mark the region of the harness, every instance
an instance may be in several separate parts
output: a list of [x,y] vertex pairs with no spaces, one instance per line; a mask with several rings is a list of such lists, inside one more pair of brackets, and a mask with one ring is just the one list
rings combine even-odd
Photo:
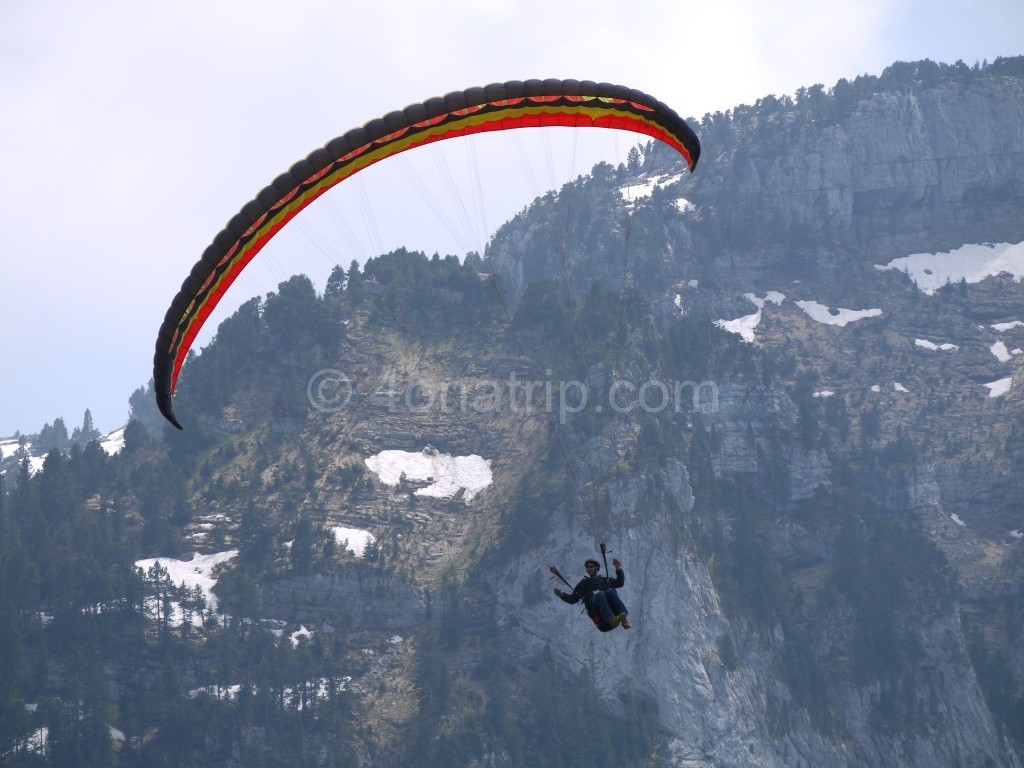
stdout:
[[[555,566],[550,565],[549,570],[552,574],[563,582],[580,601],[583,605],[583,609],[599,631],[604,632],[613,630],[604,620],[600,613],[591,607],[591,601],[577,590],[576,587],[568,582]],[[603,577],[606,583],[605,589],[611,588],[611,578],[607,575],[608,569],[606,555],[606,547],[603,541],[600,545],[600,550],[604,561],[605,573]],[[597,591],[606,591],[604,590],[594,590]]]

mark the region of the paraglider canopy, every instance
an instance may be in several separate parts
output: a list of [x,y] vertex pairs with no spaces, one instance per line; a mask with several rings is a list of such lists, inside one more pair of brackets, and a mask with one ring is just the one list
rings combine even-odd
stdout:
[[692,172],[701,152],[697,136],[675,111],[647,94],[623,86],[585,81],[550,79],[505,82],[453,92],[390,113],[342,135],[300,160],[242,207],[208,246],[175,296],[159,330],[154,359],[154,388],[158,408],[171,424],[182,429],[173,413],[172,398],[184,360],[204,323],[229,287],[260,250],[296,215],[325,192],[356,173],[388,157],[438,141],[490,131],[553,126],[613,128],[636,132],[664,142],[680,153]]

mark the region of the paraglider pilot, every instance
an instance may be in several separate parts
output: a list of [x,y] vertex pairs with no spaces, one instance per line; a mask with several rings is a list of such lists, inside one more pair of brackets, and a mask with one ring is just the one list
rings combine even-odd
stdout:
[[587,576],[579,581],[570,594],[554,587],[554,594],[568,604],[575,604],[583,600],[588,615],[595,624],[599,631],[606,632],[619,627],[630,629],[627,610],[616,590],[624,585],[625,579],[621,563],[617,558],[612,560],[616,573],[615,579],[599,575],[600,565],[596,559],[589,558],[584,562]]

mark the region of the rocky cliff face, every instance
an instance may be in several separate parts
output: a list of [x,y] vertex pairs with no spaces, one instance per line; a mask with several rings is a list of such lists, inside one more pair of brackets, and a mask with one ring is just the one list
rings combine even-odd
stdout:
[[944,250],[967,242],[1019,238],[1019,224],[1006,214],[1020,204],[1024,175],[1024,102],[1020,78],[980,77],[976,80],[878,94],[857,104],[851,115],[818,131],[809,126],[762,153],[753,154],[731,169],[740,179],[738,204],[743,205],[772,190],[770,209],[784,221],[824,235],[821,240],[833,244],[853,245],[875,259],[917,248]]
[[261,615],[267,618],[296,623],[343,625],[357,630],[399,631],[422,625],[443,613],[443,602],[433,598],[429,589],[419,589],[397,576],[358,564],[329,573],[321,573],[300,577],[294,576],[265,581],[259,591]]
[[[979,76],[874,93],[845,109],[847,114],[801,118],[799,108],[764,110],[748,119],[739,111],[720,147],[704,142],[713,159],[708,173],[692,179],[694,199],[707,194],[717,203],[717,216],[729,221],[727,207],[755,218],[756,239],[749,250],[757,253],[776,241],[799,249],[818,248],[816,276],[826,283],[846,259],[861,263],[876,263],[909,253],[947,251],[972,242],[1018,242],[1022,239],[1020,211],[1024,194],[1024,85],[1020,77]],[[765,265],[756,257],[750,269],[720,269],[719,276],[730,282],[747,279],[770,267],[766,274],[777,278],[791,271],[793,260],[782,253],[777,263]]]
[[[796,705],[774,672],[773,661],[787,641],[781,630],[765,638],[724,618],[710,576],[698,562],[679,560],[671,547],[659,546],[662,531],[651,525],[622,537],[618,554],[627,564],[628,584],[623,590],[635,629],[588,639],[589,621],[555,602],[529,612],[514,635],[522,654],[535,654],[548,644],[566,667],[579,670],[593,663],[610,707],[615,707],[616,694],[625,687],[648,692],[658,704],[659,718],[672,734],[670,764],[685,766],[747,765],[766,766],[825,765],[919,766],[963,763],[1021,765],[1009,744],[998,733],[967,659],[957,615],[938,617],[920,633],[934,686],[921,690],[921,708],[940,702],[928,715],[929,726],[917,735],[880,733],[874,714],[880,690],[850,688],[840,691],[837,703],[847,715],[844,738],[838,741],[822,735]],[[565,562],[578,562],[589,552],[575,541],[550,542]],[[720,659],[720,639],[728,636],[738,649],[739,667],[731,672]],[[509,572],[506,598],[526,580]],[[784,733],[770,714],[788,711]]]
[[[876,766],[920,766],[970,764],[1022,765],[1019,754],[994,721],[967,654],[958,605],[925,616],[911,631],[920,653],[908,673],[915,679],[912,707],[920,713],[916,727],[907,731],[887,730],[878,706],[885,693],[879,684],[859,685],[840,672],[850,649],[849,625],[858,619],[848,603],[822,604],[808,611],[815,616],[815,653],[830,662],[838,722],[824,730],[780,677],[780,659],[794,640],[780,624],[760,628],[728,616],[705,560],[681,550],[671,530],[694,508],[694,495],[685,466],[672,462],[658,479],[664,495],[677,503],[658,505],[650,520],[608,530],[615,543],[614,555],[624,562],[628,581],[622,591],[634,628],[598,635],[580,610],[551,600],[527,608],[502,623],[509,636],[508,648],[524,663],[548,646],[566,669],[594,669],[608,707],[617,707],[617,693],[630,688],[648,693],[657,704],[658,718],[671,734],[665,764],[691,767],[729,765],[772,766],[855,765]],[[838,542],[828,532],[815,534],[781,518],[775,522],[772,546],[789,572],[818,580]],[[598,549],[592,530],[560,517],[540,549],[556,562],[577,565]],[[534,558],[518,559],[493,577],[492,586],[501,604],[514,603],[528,588],[537,567]],[[628,519],[640,505],[647,481],[635,478],[612,486],[612,518]],[[751,413],[743,398],[726,397],[715,421],[726,436],[749,423]],[[790,475],[808,480],[793,487],[801,490],[829,474],[817,453],[791,456]],[[731,438],[724,438],[722,454],[733,468],[743,472],[749,461],[726,449]],[[780,393],[762,394],[761,403],[786,399]],[[723,658],[724,644],[735,649],[736,659]],[[931,474],[925,495],[938,488]]]
[[[956,252],[967,244],[1024,242],[1024,77],[982,72],[929,82],[923,77],[846,102],[838,85],[828,111],[773,100],[704,121],[702,166],[682,182],[660,169],[639,174],[645,181],[665,180],[646,205],[663,213],[659,248],[676,287],[663,306],[729,320],[758,311],[749,342],[792,362],[798,401],[781,389],[737,381],[716,381],[719,409],[710,420],[718,444],[712,462],[719,477],[755,476],[774,444],[784,455],[788,489],[771,537],[773,550],[814,618],[813,640],[817,655],[835,672],[850,649],[849,623],[859,620],[850,606],[817,589],[844,543],[831,528],[810,529],[787,514],[833,488],[838,464],[854,461],[865,444],[910,441],[914,456],[864,472],[860,487],[890,520],[922,530],[943,552],[955,570],[959,599],[915,618],[906,627],[920,654],[907,673],[919,719],[903,733],[879,725],[887,690],[836,674],[835,702],[842,725],[827,736],[793,700],[774,663],[791,640],[779,626],[767,634],[727,619],[705,561],[681,554],[666,530],[676,505],[662,507],[656,519],[616,531],[617,552],[633,575],[625,591],[637,629],[586,639],[585,622],[557,603],[534,608],[513,632],[525,656],[550,643],[569,665],[597,664],[609,702],[625,680],[654,693],[662,720],[673,734],[671,765],[1021,765],[1020,754],[990,710],[969,657],[961,609],[984,628],[987,615],[1004,622],[1003,606],[1019,597],[1021,464],[1008,454],[1020,417],[1019,390],[995,398],[983,386],[1001,378],[1019,385],[1019,359],[1013,351],[1023,339],[994,329],[1022,318],[1021,266],[1008,262],[985,279],[980,256],[958,291],[928,293],[923,284],[878,267],[913,254]],[[544,545],[564,562],[577,563],[593,552],[595,533],[562,522]],[[522,280],[521,258],[530,248],[510,233],[497,237],[491,255],[498,272],[508,265],[514,286]],[[508,596],[521,590],[526,563],[518,562],[495,581]],[[664,482],[688,513],[695,497],[684,473]],[[1016,657],[1024,637],[1019,626],[999,631],[1007,656]],[[635,510],[636,491],[627,483],[614,486],[614,505]],[[741,661],[730,672],[719,657],[721,638],[729,637]],[[878,309],[847,326],[839,308]],[[805,428],[812,419],[829,438],[808,438]],[[600,247],[587,255],[600,265],[613,261]],[[543,239],[544,220],[537,217],[528,239]],[[634,232],[644,227],[642,206],[633,212]],[[820,304],[828,314],[814,317],[805,303]],[[761,299],[770,290],[785,297],[774,302]]]
[[[368,402],[336,418],[310,444],[326,452],[345,442],[352,455],[432,445],[479,452],[491,459],[496,483],[467,506],[415,499],[409,488],[354,495],[329,512],[336,521],[404,531],[399,570],[387,575],[355,565],[332,574],[267,581],[262,587],[264,613],[290,621],[336,621],[344,613],[362,630],[405,632],[439,616],[425,596],[470,574],[460,611],[498,625],[504,655],[526,668],[547,648],[565,669],[595,672],[605,708],[616,711],[623,689],[649,695],[668,737],[652,765],[849,766],[1022,765],[1021,734],[989,701],[971,642],[980,637],[1007,660],[1024,656],[1019,613],[1024,555],[1020,418],[1024,384],[1024,247],[1024,155],[1024,77],[1001,68],[975,71],[895,68],[881,78],[791,100],[772,99],[703,121],[701,165],[692,177],[646,156],[637,168],[605,168],[538,203],[497,233],[484,268],[504,276],[513,309],[532,280],[552,280],[597,278],[644,294],[647,329],[701,316],[743,336],[751,365],[694,366],[714,388],[714,407],[657,416],[654,423],[666,447],[661,465],[637,462],[646,423],[640,414],[605,421],[597,434],[540,413],[483,415],[455,407],[393,412]],[[439,390],[525,375],[548,340],[541,333],[475,351],[412,345],[352,364],[365,381],[377,381],[387,366],[399,372],[399,392],[414,378]],[[535,586],[548,558],[571,579],[603,539],[625,564],[632,629],[598,635],[585,618]],[[754,552],[765,581],[778,577],[774,609],[760,613],[736,596],[746,562],[721,563],[721,552]],[[844,581],[884,545],[896,572],[910,574],[881,608],[867,598],[894,585]],[[525,513],[562,462],[576,485],[576,500]],[[503,524],[528,517],[533,527],[529,551],[487,549]],[[480,658],[477,635],[456,651],[467,669]],[[595,483],[608,493],[600,513],[581,501]],[[649,182],[650,197],[629,203],[619,189]],[[649,351],[642,330],[624,346],[638,360]],[[707,444],[707,478],[694,471],[696,444]],[[652,355],[646,374],[667,376],[665,354]],[[753,550],[736,546],[745,525],[758,529]],[[960,258],[946,288],[928,280]],[[1020,696],[1020,664],[1000,668]],[[897,660],[880,672],[871,669],[871,651]],[[559,207],[570,196],[576,217],[567,231]],[[995,267],[987,259],[993,243],[1007,245]],[[923,266],[899,261],[917,254],[936,257]],[[326,474],[318,489],[329,497],[338,490]]]
[[[966,243],[1021,242],[1024,193],[1024,81],[1020,77],[979,73],[948,81],[892,85],[842,104],[836,96],[827,109],[769,98],[752,107],[739,107],[727,116],[707,116],[702,126],[702,158],[696,174],[684,177],[682,167],[654,154],[643,175],[621,177],[622,185],[662,181],[666,198],[672,189],[694,206],[661,226],[656,238],[676,266],[742,292],[765,280],[813,280],[839,290],[856,288],[842,281],[851,271],[912,253],[950,250]],[[581,221],[622,220],[629,213],[632,242],[643,239],[644,207],[633,210],[624,197],[601,196],[587,182],[566,187],[545,214],[525,215],[499,231],[488,253],[491,265],[507,276],[516,296],[529,279],[558,276],[560,244],[571,267],[584,263],[591,269],[621,277],[621,255],[626,230],[608,230],[599,236],[585,224],[568,230],[557,217],[558,205],[574,205]]]

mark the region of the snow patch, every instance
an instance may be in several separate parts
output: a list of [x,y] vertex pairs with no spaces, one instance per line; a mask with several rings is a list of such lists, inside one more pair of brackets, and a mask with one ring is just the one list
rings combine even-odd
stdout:
[[814,398],[822,398],[822,399],[831,397],[835,395],[834,391],[826,390],[821,390],[823,391],[814,392],[813,395]]
[[183,561],[171,558],[150,558],[136,561],[135,566],[147,572],[158,562],[168,572],[171,582],[177,585],[183,584],[187,587],[201,589],[211,611],[217,611],[217,600],[212,591],[218,580],[212,576],[216,567],[235,558],[239,550],[233,549],[227,551],[203,555],[195,555],[190,561]]
[[431,448],[427,448],[418,453],[396,450],[386,450],[364,460],[367,466],[386,485],[398,485],[403,474],[407,480],[415,482],[431,482],[427,487],[417,489],[414,495],[438,498],[450,498],[463,488],[465,501],[470,501],[479,492],[492,483],[491,462],[477,455],[457,456],[442,454]]
[[16,438],[7,438],[3,439],[0,439],[0,453],[5,459],[13,456],[20,446],[20,439]]
[[729,332],[739,334],[747,343],[754,343],[755,339],[754,332],[760,322],[762,315],[760,308],[756,313],[732,320],[716,320],[714,324]]
[[762,318],[762,311],[766,303],[771,302],[780,306],[785,299],[785,295],[777,291],[768,291],[763,299],[752,292],[743,294],[745,298],[755,305],[759,309],[756,313],[731,320],[720,319],[715,321],[715,325],[729,332],[738,334],[748,343],[754,343],[755,339],[754,332]]
[[895,391],[903,393],[909,393],[909,390],[900,383],[896,382],[893,386]]
[[1005,243],[966,244],[949,252],[929,253],[918,253],[895,259],[885,265],[874,265],[880,271],[895,269],[907,272],[918,288],[927,295],[931,295],[948,283],[957,283],[963,280],[969,283],[977,283],[991,276],[1008,273],[1019,283],[1024,275],[1024,242],[1015,244]]
[[650,180],[637,184],[624,186],[620,188],[620,194],[625,201],[630,202],[635,202],[640,199],[650,197],[657,186],[657,180]]
[[[679,182],[682,178],[682,174],[667,176],[657,176],[636,184],[620,187],[620,194],[626,202],[633,203],[643,198],[650,197],[657,188],[666,186]],[[694,206],[686,200],[680,199],[675,202],[681,212],[687,212],[683,205],[689,206],[689,210],[693,210]]]
[[361,558],[365,554],[365,550],[368,544],[375,541],[375,537],[369,532],[365,530],[345,527],[331,527],[336,543],[344,546],[356,556]]
[[[99,438],[100,447],[109,455],[114,455],[124,447],[124,429],[123,427]],[[29,472],[33,475],[40,471],[43,467],[47,451],[41,455],[34,455],[34,446],[26,441],[25,448],[29,462]],[[0,457],[5,459],[13,457],[21,446],[21,438],[0,438]]]
[[108,455],[114,455],[124,448],[124,436],[125,428],[123,427],[101,438],[100,445]]
[[990,327],[994,330],[1001,333],[1002,332],[1024,326],[1024,321],[1011,321],[1009,322],[993,324]]
[[848,324],[865,318],[878,316],[882,315],[882,309],[853,310],[844,308],[832,309],[815,301],[796,301],[795,303],[812,319],[820,323],[844,327]]
[[984,384],[985,387],[989,389],[989,397],[994,398],[1002,396],[1006,394],[1010,391],[1012,384],[1012,376],[1000,379],[993,382]]
[[236,701],[241,688],[241,684],[235,684],[226,686],[214,685],[206,686],[189,690],[188,697],[194,699],[201,695],[205,695],[218,700]]
[[924,339],[915,339],[915,345],[933,351],[954,351],[959,349],[958,345],[947,343],[938,344]]
[[313,633],[303,625],[300,625],[300,629],[292,633],[289,637],[289,639],[293,647],[297,647],[302,639],[312,639]]
[[768,291],[764,298],[760,298],[754,293],[745,293],[744,297],[750,301],[759,309],[763,309],[766,303],[770,302],[780,306],[785,299],[785,295],[777,291]]
[[1015,354],[1019,354],[1019,350],[1009,351],[1006,346],[1002,341],[997,341],[989,348],[991,353],[1001,362],[1009,362]]
[[953,513],[949,516],[956,524],[965,528],[966,524],[957,514]]

